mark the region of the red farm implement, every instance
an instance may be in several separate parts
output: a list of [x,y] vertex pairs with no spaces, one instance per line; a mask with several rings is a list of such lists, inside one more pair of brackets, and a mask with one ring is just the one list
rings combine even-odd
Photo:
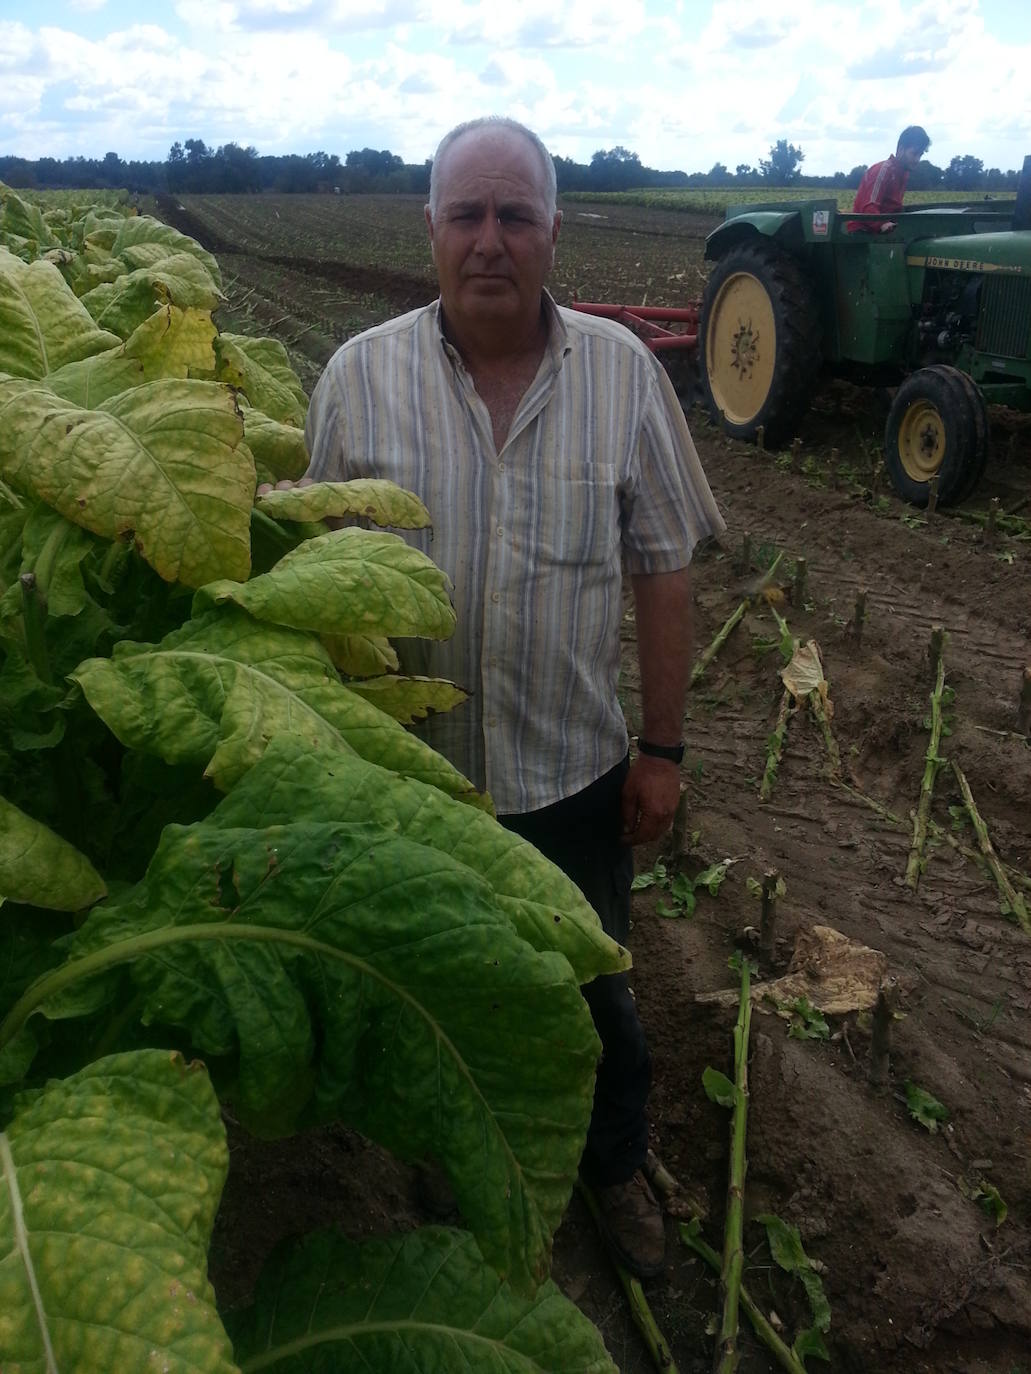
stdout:
[[669,373],[685,410],[689,409],[693,401],[697,381],[699,308],[697,304],[689,304],[683,307],[666,307],[573,301],[571,309],[614,320],[631,329],[660,359]]

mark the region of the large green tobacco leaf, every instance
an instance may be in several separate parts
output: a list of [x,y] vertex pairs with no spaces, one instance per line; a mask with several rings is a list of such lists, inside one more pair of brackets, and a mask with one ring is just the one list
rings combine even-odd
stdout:
[[152,265],[155,261],[185,253],[194,257],[202,264],[216,286],[221,287],[221,275],[216,258],[195,240],[176,229],[150,216],[115,216],[115,231],[108,246],[112,256],[121,258],[133,267]]
[[109,398],[130,387],[161,378],[211,377],[214,369],[213,341],[216,333],[210,312],[190,309],[185,310],[169,305],[153,313],[118,347],[84,360],[70,364],[46,376],[46,385],[57,394],[83,408],[96,408]]
[[0,1140],[0,1368],[7,1374],[235,1374],[231,1348],[216,1311],[207,1273],[207,1247],[229,1160],[218,1105],[203,1068],[161,1051],[146,1051],[101,1059],[74,1076],[22,1099],[23,1106]]
[[308,465],[309,459],[303,431],[294,425],[276,421],[241,399],[240,406],[244,418],[245,439],[253,454],[259,481],[295,480],[303,475]]
[[131,535],[139,554],[167,581],[197,586],[219,577],[246,578],[250,567],[250,514],[255,482],[253,459],[242,440],[243,424],[230,391],[217,383],[187,380],[159,380],[130,389],[89,410],[61,400],[44,385],[0,378],[0,470],[15,486],[31,491],[75,523],[113,540]]
[[67,364],[109,349],[118,344],[118,337],[99,327],[68,286],[55,266],[41,260],[28,265],[0,246],[0,374],[36,380]]
[[[141,1022],[181,1026],[204,1055],[237,1056],[235,1107],[268,1130],[286,1123],[302,1104],[301,1089],[313,1082],[318,1116],[342,1119],[408,1159],[436,1158],[448,1172],[461,1210],[490,1265],[524,1291],[546,1278],[551,1236],[567,1204],[590,1116],[598,1039],[567,960],[554,953],[538,953],[517,934],[486,881],[439,851],[382,826],[303,821],[279,827],[222,829],[208,822],[167,828],[144,881],[120,902],[100,903],[68,942],[69,962],[33,984],[0,1027],[0,1044],[13,1040],[34,1010],[56,1019],[95,1011],[102,996],[117,1006],[138,1005]],[[135,990],[112,980],[127,963]]]
[[258,497],[256,507],[277,520],[316,521],[329,517],[364,517],[379,525],[400,528],[426,528],[432,523],[428,510],[416,495],[387,480],[370,478],[338,482],[318,482],[283,490],[274,490]]
[[519,935],[537,949],[558,951],[568,959],[580,984],[600,974],[624,971],[630,966],[630,955],[604,934],[597,916],[576,885],[533,846],[483,813],[474,812],[432,788],[394,775],[353,755],[330,758],[312,753],[298,740],[285,737],[272,741],[263,758],[220,803],[209,823],[228,827],[283,824],[305,817],[352,822],[368,821],[392,829],[408,839],[436,849],[471,870],[491,886],[496,905],[508,915]]
[[223,332],[217,339],[215,345],[218,362],[216,374],[218,380],[242,390],[250,403],[275,420],[303,428],[308,404],[307,397],[290,363],[285,347],[277,340],[270,338],[256,338]]
[[423,552],[409,547],[399,535],[345,527],[308,540],[282,557],[270,571],[244,583],[220,581],[199,589],[195,599],[195,610],[231,602],[261,620],[321,633],[414,636],[445,640],[454,632],[455,620],[447,576]]
[[327,652],[312,634],[256,621],[245,613],[227,608],[196,617],[157,644],[125,642],[116,645],[111,657],[87,660],[71,675],[81,686],[92,708],[124,744],[155,754],[172,763],[190,763],[204,769],[220,788],[227,789],[260,758],[271,737],[294,733],[316,748],[356,754],[393,770],[439,787],[447,793],[484,805],[472,785],[442,757],[392,719],[348,690],[342,683]]
[[353,678],[365,678],[377,676],[381,674],[397,672],[399,665],[397,654],[386,637],[372,635],[328,635],[320,637],[337,668],[346,675]]
[[114,281],[96,286],[81,298],[81,302],[100,327],[111,330],[122,339],[126,338],[155,310],[169,303],[183,309],[190,307],[207,311],[216,309],[222,298],[222,294],[201,262],[187,252],[165,259],[152,267],[142,267],[119,276]]
[[291,1248],[278,1251],[260,1278],[253,1306],[226,1319],[242,1374],[312,1374],[316,1371],[355,1370],[433,1374],[456,1370],[471,1374],[617,1374],[599,1332],[549,1279],[531,1298],[521,1297],[483,1265],[470,1235],[456,1230],[431,1226],[406,1235],[357,1243],[330,1233],[313,1233]]
[[0,898],[54,910],[77,911],[90,906],[107,892],[104,882],[85,856],[51,830],[0,797]]
[[27,240],[34,240],[40,252],[59,246],[59,242],[46,222],[39,207],[26,201],[9,190],[2,196],[2,213],[0,213],[0,232],[20,237]]
[[424,720],[430,715],[451,710],[468,699],[468,693],[446,680],[420,676],[392,674],[347,684],[351,690],[403,724],[408,725]]

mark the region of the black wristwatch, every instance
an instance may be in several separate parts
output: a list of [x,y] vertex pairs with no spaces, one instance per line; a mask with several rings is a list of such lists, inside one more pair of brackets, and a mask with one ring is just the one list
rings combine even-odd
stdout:
[[642,738],[637,739],[637,749],[640,754],[666,759],[678,765],[682,762],[685,752],[685,746],[682,740],[676,745],[663,745],[652,743]]

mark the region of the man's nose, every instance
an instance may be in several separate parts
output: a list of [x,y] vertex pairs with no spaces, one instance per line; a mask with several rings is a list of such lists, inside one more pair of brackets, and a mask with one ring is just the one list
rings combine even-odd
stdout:
[[495,214],[486,213],[480,223],[476,245],[477,251],[484,255],[496,254],[503,251],[502,226],[500,220]]

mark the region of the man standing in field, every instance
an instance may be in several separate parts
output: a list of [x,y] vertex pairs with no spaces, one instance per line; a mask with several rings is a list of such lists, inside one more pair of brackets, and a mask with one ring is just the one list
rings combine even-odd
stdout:
[[[307,427],[311,479],[387,478],[418,494],[431,512],[434,530],[405,533],[450,575],[455,591],[457,632],[448,643],[412,642],[403,653],[405,670],[453,679],[471,691],[470,702],[427,723],[423,736],[480,787],[490,791],[501,823],[530,840],[577,882],[616,941],[628,940],[633,845],[656,840],[668,829],[678,801],[684,702],[691,658],[690,556],[697,540],[723,527],[674,392],[652,354],[622,326],[559,308],[544,289],[560,227],[553,162],[538,137],[512,120],[493,118],[462,124],[443,139],[434,158],[426,220],[440,288],[440,300],[349,340],[334,354],[312,396]],[[584,989],[603,1047],[582,1172],[597,1192],[608,1240],[624,1265],[643,1277],[658,1274],[665,1260],[661,1211],[640,1170],[646,1153],[650,1057],[625,974],[598,978]],[[641,673],[643,733],[632,765],[617,691],[623,612],[621,560],[632,582]]]
[[[899,136],[896,153],[885,160],[870,166],[862,179],[853,204],[853,212],[865,214],[896,214],[902,212],[904,195],[910,173],[915,169],[930,144],[930,138],[921,126],[908,126]],[[896,227],[892,221],[848,221],[847,232],[888,232]]]

